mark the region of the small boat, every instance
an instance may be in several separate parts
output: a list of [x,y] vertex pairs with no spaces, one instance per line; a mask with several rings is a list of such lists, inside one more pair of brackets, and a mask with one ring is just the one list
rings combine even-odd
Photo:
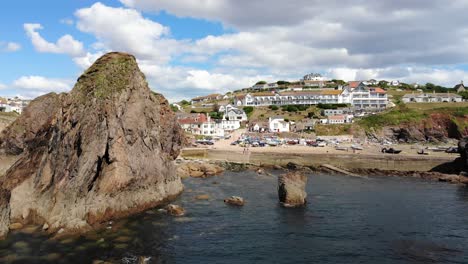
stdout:
[[363,150],[363,147],[359,145],[355,144],[354,144],[350,147],[354,150]]
[[458,148],[459,147],[450,147],[446,149],[445,152],[448,153],[459,153]]
[[430,150],[434,152],[445,152],[447,149],[447,147],[432,147],[427,149]]
[[425,152],[424,149],[421,149],[417,151],[417,154],[422,155],[429,155],[429,153]]
[[336,146],[335,149],[337,150],[348,151],[348,147],[338,146]]
[[384,148],[380,151],[383,153],[393,154],[397,154],[401,153],[402,150],[397,150],[393,148]]

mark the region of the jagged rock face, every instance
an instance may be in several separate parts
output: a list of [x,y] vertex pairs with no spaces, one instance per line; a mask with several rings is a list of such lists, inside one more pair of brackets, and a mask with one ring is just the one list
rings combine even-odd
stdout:
[[408,143],[425,142],[435,142],[433,143],[447,142],[450,138],[459,139],[465,136],[468,136],[468,128],[461,125],[467,117],[456,117],[451,115],[439,113],[434,114],[431,114],[420,122],[406,123],[394,126],[383,127],[380,134],[374,132],[367,135],[370,140],[375,139],[384,138],[389,140]]
[[[52,231],[60,228],[81,230],[102,221],[140,211],[156,205],[180,193],[183,187],[172,162],[178,155],[183,138],[183,133],[166,101],[162,96],[152,93],[133,56],[121,53],[109,53],[97,60],[79,79],[72,91],[67,96],[48,95],[38,99],[32,105],[40,105],[50,101],[58,100],[58,107],[51,103],[51,111],[43,113],[38,124],[33,124],[31,129],[11,145],[24,150],[20,158],[7,172],[0,182],[3,189],[11,194],[7,204],[3,198],[3,207],[10,206],[10,219],[47,223]],[[31,116],[21,116],[15,123],[30,125],[35,113],[31,112]],[[26,112],[34,110],[29,107]]]
[[464,166],[464,169],[467,174],[468,172],[468,137],[464,137],[466,138],[461,139],[458,144],[458,148],[460,155],[461,160]]
[[286,174],[280,175],[278,179],[278,194],[280,203],[285,207],[297,207],[305,205],[307,201],[306,200],[307,194],[305,189],[307,182],[307,176],[301,172],[297,171],[295,172],[290,172]]
[[61,98],[65,95],[59,95],[54,93],[50,93],[39,97],[32,101],[24,110],[20,118],[16,119],[12,124],[2,131],[0,138],[0,149],[3,153],[11,155],[17,155],[23,152],[25,148],[25,143],[33,141],[38,135],[47,131],[43,131],[51,122],[61,105]]

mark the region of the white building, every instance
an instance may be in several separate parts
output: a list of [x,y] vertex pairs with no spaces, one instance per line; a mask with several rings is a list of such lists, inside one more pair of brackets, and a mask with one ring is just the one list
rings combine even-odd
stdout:
[[369,108],[378,109],[386,108],[388,103],[388,97],[386,91],[381,88],[377,87],[367,87],[361,82],[356,88],[350,91],[348,89],[344,89],[348,91],[343,91],[342,98],[342,103],[350,103],[353,107],[361,109],[365,108]]
[[227,108],[226,106],[226,110],[225,117],[229,120],[247,121],[247,117],[246,113],[242,110],[233,107]]
[[246,106],[295,105],[337,104],[350,104],[356,108],[376,108],[381,109],[387,107],[388,99],[386,91],[378,87],[367,87],[362,82],[355,86],[348,86],[340,90],[329,89],[304,91],[298,92],[283,92],[275,93],[267,92],[247,94],[242,96],[238,96],[235,101],[237,106]]
[[289,122],[286,122],[283,117],[270,117],[269,120],[269,128],[270,132],[289,132],[290,130]]
[[418,94],[406,94],[402,97],[402,101],[405,103],[423,103],[442,102],[462,102],[463,100],[462,96],[456,94],[450,93],[422,93]]
[[230,132],[232,131],[240,128],[241,122],[238,120],[228,120],[224,118],[223,119],[221,122],[221,127],[226,131]]

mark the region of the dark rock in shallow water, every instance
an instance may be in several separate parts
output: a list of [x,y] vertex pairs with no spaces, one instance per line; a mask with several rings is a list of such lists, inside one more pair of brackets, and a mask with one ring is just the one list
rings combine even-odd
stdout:
[[307,194],[305,189],[307,182],[307,176],[302,173],[297,171],[298,172],[290,172],[286,174],[279,176],[278,181],[278,194],[280,203],[285,207],[295,207],[302,206],[306,204],[306,200]]
[[468,174],[468,137],[464,137],[466,138],[461,139],[458,144],[458,150],[460,154],[461,161],[464,167],[464,170],[465,174]]
[[[82,230],[109,219],[143,211],[179,194],[184,188],[172,162],[178,155],[184,136],[167,101],[160,95],[151,92],[143,74],[139,69],[134,56],[122,53],[109,53],[97,60],[80,78],[71,93],[59,95],[51,94],[36,99],[15,122],[2,133],[1,146],[6,152],[23,152],[18,160],[0,180],[0,235],[5,235],[11,219],[22,222],[47,223],[51,232],[63,228],[67,231]],[[9,138],[20,128],[18,138]]]
[[231,196],[231,197],[224,199],[224,203],[231,205],[238,206],[243,206],[245,204],[245,200],[241,197],[237,196]]
[[169,204],[166,208],[168,214],[172,215],[173,216],[181,216],[185,215],[185,209],[184,209],[180,206],[172,204]]

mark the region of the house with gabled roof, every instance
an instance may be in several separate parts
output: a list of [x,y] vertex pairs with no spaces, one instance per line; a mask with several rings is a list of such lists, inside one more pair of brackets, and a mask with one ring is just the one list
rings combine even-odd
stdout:
[[458,93],[466,91],[466,87],[464,85],[462,80],[459,85],[458,83],[454,88],[454,90]]

